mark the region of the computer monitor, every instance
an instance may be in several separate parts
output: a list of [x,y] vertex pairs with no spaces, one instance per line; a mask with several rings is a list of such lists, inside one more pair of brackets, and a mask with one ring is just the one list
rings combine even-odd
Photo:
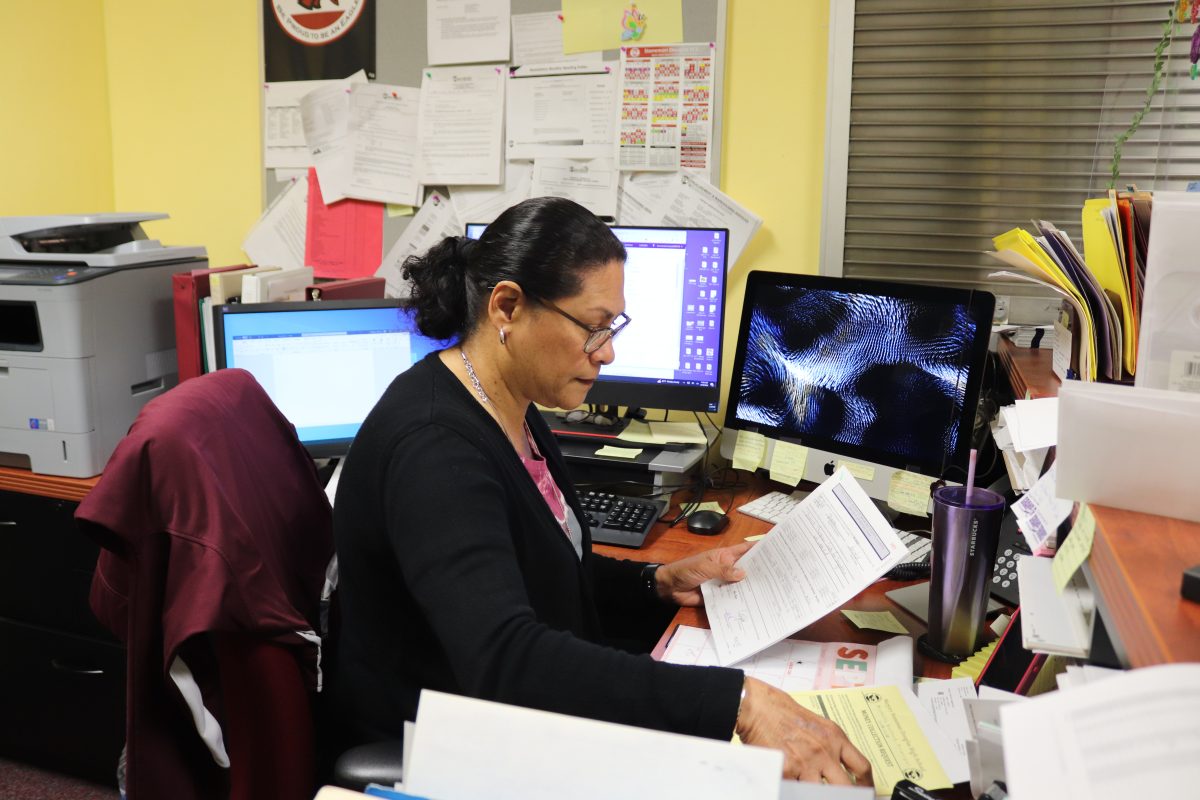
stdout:
[[804,478],[819,483],[844,460],[869,494],[877,500],[886,500],[892,476],[897,469],[963,482],[971,443],[976,408],[986,360],[995,297],[987,292],[875,281],[754,271],[749,274],[727,406],[722,454],[732,458],[739,432],[750,431],[808,447]]
[[295,426],[301,441],[314,457],[344,456],[363,421],[393,379],[429,353],[448,344],[419,335],[410,313],[401,309],[397,299],[235,304],[214,306],[214,334],[217,368],[243,368],[252,373],[286,418]]
[[[585,403],[661,409],[717,411],[720,399],[721,352],[727,271],[728,237],[727,229],[617,226],[610,228],[626,247],[625,284],[626,312],[633,321],[614,342],[615,360],[601,369],[598,379],[585,399]],[[467,237],[480,238],[487,225],[467,224]]]

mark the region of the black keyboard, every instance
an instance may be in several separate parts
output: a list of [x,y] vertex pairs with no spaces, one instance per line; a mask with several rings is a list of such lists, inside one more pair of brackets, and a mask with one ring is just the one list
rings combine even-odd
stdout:
[[660,499],[637,498],[591,490],[580,490],[579,495],[586,519],[594,542],[635,548],[641,546],[654,523],[668,507],[668,501]]

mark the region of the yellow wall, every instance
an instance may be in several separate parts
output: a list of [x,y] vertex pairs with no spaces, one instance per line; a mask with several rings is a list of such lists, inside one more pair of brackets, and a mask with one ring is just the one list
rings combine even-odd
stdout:
[[0,127],[0,216],[101,212],[114,210],[111,134],[106,73],[104,25],[101,0],[57,0],[53,2],[6,3],[3,44],[0,48],[0,105],[4,120]]
[[818,271],[823,179],[829,12],[828,0],[792,0],[786,3],[757,0],[729,0],[721,190],[765,220],[761,228],[744,252],[728,279],[722,386],[728,388],[740,320],[746,273],[753,269],[814,274]]
[[207,0],[201,4],[172,0],[103,0],[112,122],[112,155],[115,207],[123,211],[164,211],[172,218],[145,226],[150,236],[171,245],[206,245],[212,266],[244,262],[240,244],[262,210],[258,1],[254,0]]

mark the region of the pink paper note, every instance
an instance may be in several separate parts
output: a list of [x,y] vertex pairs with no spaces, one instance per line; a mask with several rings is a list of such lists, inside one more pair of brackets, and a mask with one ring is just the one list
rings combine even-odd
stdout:
[[372,276],[382,261],[382,233],[384,205],[380,203],[350,199],[341,200],[327,207],[322,200],[315,169],[308,170],[308,195],[305,264],[313,267],[315,276],[325,278],[355,278]]

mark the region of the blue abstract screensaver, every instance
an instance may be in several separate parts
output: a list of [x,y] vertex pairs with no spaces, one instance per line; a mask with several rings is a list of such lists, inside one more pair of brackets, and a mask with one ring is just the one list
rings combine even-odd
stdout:
[[879,449],[920,462],[937,463],[957,448],[958,426],[965,402],[968,373],[967,358],[976,327],[967,306],[892,297],[780,286],[759,288],[753,300],[736,415],[738,419],[797,434],[820,437],[847,444]]

